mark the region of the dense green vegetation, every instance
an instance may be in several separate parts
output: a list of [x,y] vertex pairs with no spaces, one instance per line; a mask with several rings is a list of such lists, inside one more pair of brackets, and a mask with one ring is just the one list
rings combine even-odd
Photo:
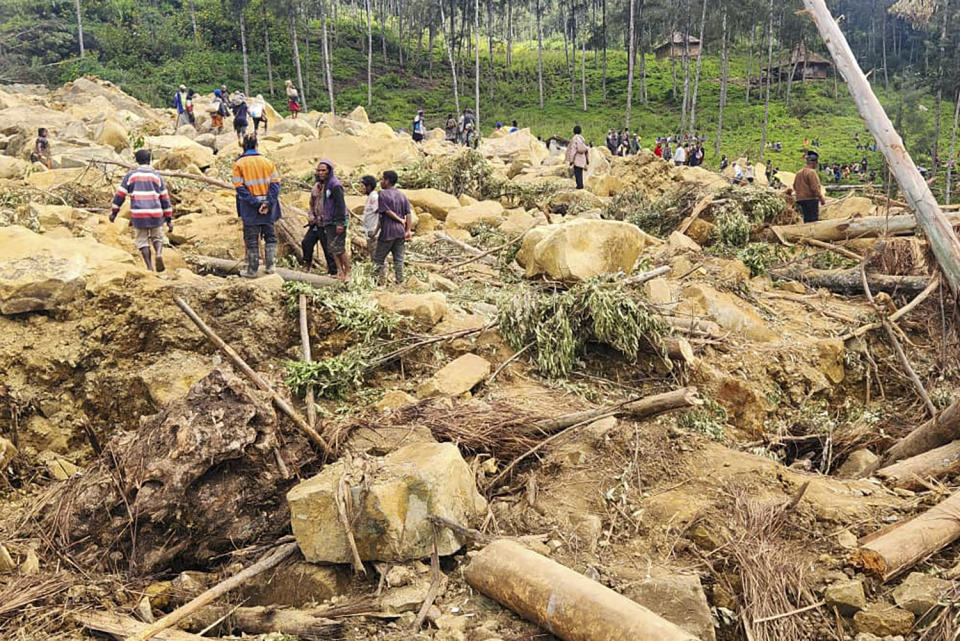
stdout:
[[[282,81],[296,78],[288,17],[295,15],[307,102],[311,109],[329,109],[322,71],[321,21],[316,2],[293,3],[289,0],[150,0],[82,0],[87,55],[78,58],[74,0],[6,0],[0,10],[0,80],[63,83],[83,74],[99,75],[154,105],[169,105],[176,86],[182,82],[204,93],[223,83],[232,89],[244,87],[237,12],[244,11],[250,91],[270,97],[263,29],[268,27],[276,106],[282,109]],[[627,87],[627,54],[623,47],[625,3],[610,1],[605,102],[596,1],[582,7],[591,23],[574,26],[585,39],[587,111],[583,113],[580,80],[582,51],[570,52],[563,37],[564,5],[544,2],[544,109],[539,109],[536,34],[529,9],[518,6],[511,64],[507,66],[505,37],[496,33],[491,64],[488,38],[481,21],[480,112],[482,131],[488,132],[498,119],[506,124],[515,119],[541,137],[568,136],[574,123],[581,124],[589,141],[601,145],[607,128],[623,126]],[[372,103],[367,107],[367,35],[362,3],[337,3],[339,14],[326,16],[337,111],[346,111],[362,103],[373,118],[407,129],[417,107],[425,108],[430,126],[439,126],[455,106],[443,28],[437,28],[431,52],[425,20],[439,22],[434,4],[412,0],[395,6],[408,14],[407,33],[400,35],[397,14],[382,23],[374,0]],[[930,166],[935,128],[937,25],[915,26],[898,17],[856,13],[860,6],[891,5],[850,1],[830,3],[848,12],[847,32],[865,67],[879,63],[877,23],[900,38],[900,46],[890,45],[888,82],[876,67],[871,74],[875,88],[919,164]],[[823,159],[852,163],[866,155],[872,168],[882,167],[880,154],[857,151],[855,133],[866,143],[870,139],[843,84],[832,79],[772,86],[768,141],[784,143],[782,152],[767,151],[775,166],[797,169],[805,140],[818,138]],[[766,18],[765,2],[731,3],[730,81],[721,154],[759,156],[764,106],[762,87],[754,84],[749,105],[745,97],[748,65],[755,82],[766,51],[761,40]],[[682,60],[659,59],[647,52],[644,79],[637,68],[631,127],[640,131],[645,145],[679,129],[684,75]],[[721,77],[719,17],[710,11],[694,128],[707,135],[707,165],[719,163],[714,154]],[[813,26],[792,14],[800,0],[778,4],[773,57],[785,56],[799,38],[823,52]],[[457,49],[461,108],[475,104],[469,4],[458,16]],[[671,2],[649,2],[647,18],[639,27],[639,45],[647,50],[671,27]],[[949,149],[957,69],[949,64],[943,74],[944,99],[940,122],[940,155]],[[699,21],[699,0],[683,0],[689,27]],[[496,31],[504,24],[504,4],[496,0],[491,28]],[[576,55],[575,86],[571,92],[569,55]],[[409,20],[418,23],[419,39],[410,35]],[[751,57],[749,32],[759,24]],[[194,38],[190,6],[194,6],[197,30]]]

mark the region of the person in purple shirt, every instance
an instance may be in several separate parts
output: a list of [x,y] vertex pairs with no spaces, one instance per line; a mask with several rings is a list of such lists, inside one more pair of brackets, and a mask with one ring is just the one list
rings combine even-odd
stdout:
[[378,207],[381,223],[381,227],[374,258],[378,284],[385,285],[385,262],[388,254],[392,254],[397,285],[403,285],[404,252],[406,240],[411,239],[411,215],[410,204],[406,196],[395,187],[399,177],[395,171],[387,170],[382,175]]

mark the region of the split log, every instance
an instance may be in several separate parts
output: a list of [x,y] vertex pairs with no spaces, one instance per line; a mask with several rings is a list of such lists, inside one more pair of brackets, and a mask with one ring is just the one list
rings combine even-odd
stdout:
[[915,456],[939,447],[960,438],[960,401],[956,401],[933,418],[927,421],[894,444],[887,452],[884,458],[884,464],[888,466],[895,462]]
[[223,341],[196,313],[182,298],[175,296],[174,300],[178,306],[213,344],[260,389],[270,395],[273,403],[291,419],[304,435],[326,455],[330,455],[334,452],[319,433],[282,397],[255,371],[247,364],[237,352]]
[[953,228],[952,218],[942,212],[927,183],[921,174],[872,89],[838,24],[833,18],[824,0],[803,0],[836,64],[837,70],[843,77],[858,109],[885,158],[888,166],[904,192],[905,197],[923,230],[940,267],[950,285],[954,295],[960,294],[960,240]]
[[926,489],[925,479],[940,479],[960,472],[960,439],[926,452],[899,461],[875,471],[875,475],[885,480],[895,487],[916,490]]
[[[807,238],[822,241],[841,241],[859,238],[868,238],[882,236],[911,235],[915,233],[918,223],[913,215],[899,215],[897,216],[877,216],[853,218],[827,219],[812,223],[776,226],[771,227],[774,233],[788,241],[798,242]],[[945,215],[951,225],[960,224],[960,214],[954,213]]]
[[314,611],[268,606],[248,607],[208,606],[186,620],[182,626],[189,630],[201,631],[222,621],[222,630],[238,631],[251,635],[267,634],[275,632],[308,640],[342,639],[344,635],[344,623],[319,616]]
[[[109,635],[118,639],[125,639],[141,633],[148,628],[149,624],[137,620],[131,617],[109,612],[95,611],[86,611],[70,614],[69,618],[78,624],[91,631]],[[152,637],[161,641],[212,641],[214,637],[206,637],[177,630],[166,630],[157,633]]]
[[[199,267],[209,271],[226,274],[238,274],[246,266],[238,261],[198,255],[188,255],[187,260]],[[277,267],[276,272],[283,280],[301,282],[318,287],[325,287],[340,284],[339,280],[330,276],[304,272]]]
[[[852,295],[859,295],[864,292],[859,268],[855,267],[843,270],[824,270],[795,266],[770,270],[770,275],[777,280],[795,280],[815,288],[824,288],[839,294]],[[884,292],[890,294],[902,294],[914,296],[921,292],[928,286],[929,276],[894,276],[873,273],[866,276],[872,292]]]
[[465,578],[472,587],[565,641],[696,641],[695,637],[644,607],[614,591],[513,541],[499,540],[487,546],[475,556],[465,571]]
[[884,582],[896,576],[960,538],[960,491],[918,516],[900,522],[864,538],[860,547],[853,553],[852,564]]
[[208,605],[221,596],[242,585],[250,579],[277,566],[294,553],[300,549],[296,542],[284,544],[275,548],[271,553],[252,565],[207,590],[187,603],[171,612],[139,632],[128,637],[126,641],[146,641],[157,636],[161,632],[173,626],[188,616]]
[[618,405],[614,405],[567,414],[559,417],[536,422],[521,430],[524,435],[551,434],[581,423],[590,422],[611,416],[626,416],[634,420],[640,420],[673,410],[698,406],[702,404],[696,387],[688,387],[635,400]]

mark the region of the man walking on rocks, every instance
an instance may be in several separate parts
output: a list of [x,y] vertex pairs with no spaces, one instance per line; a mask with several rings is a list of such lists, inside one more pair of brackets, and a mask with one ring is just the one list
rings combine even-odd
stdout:
[[392,254],[397,285],[402,285],[404,281],[403,275],[404,267],[405,241],[411,239],[411,225],[410,204],[406,196],[395,187],[399,177],[395,171],[388,170],[382,173],[381,188],[378,198],[378,210],[380,217],[380,231],[374,259],[378,284],[385,284],[385,262],[388,254]]
[[135,152],[135,157],[138,167],[127,173],[121,182],[114,196],[112,209],[109,219],[114,222],[126,198],[130,197],[130,223],[135,231],[135,244],[141,255],[148,270],[154,271],[154,263],[151,256],[151,245],[156,256],[156,272],[162,272],[165,268],[162,256],[162,251],[165,240],[162,227],[165,221],[169,232],[173,232],[172,213],[172,205],[163,178],[150,166],[151,152],[145,149],[141,149]]
[[566,162],[572,167],[576,184],[576,188],[581,191],[584,187],[583,174],[589,163],[588,153],[589,149],[582,135],[582,130],[580,126],[576,125],[573,130],[574,135],[567,148],[566,155]]
[[796,175],[793,186],[797,204],[802,213],[804,224],[819,221],[819,206],[825,203],[817,170],[819,163],[818,153],[809,152],[806,157],[806,166]]
[[248,134],[243,139],[242,144],[244,152],[233,164],[233,182],[236,192],[237,212],[243,223],[243,237],[245,246],[247,267],[240,275],[247,278],[257,278],[259,266],[259,241],[262,236],[265,246],[265,274],[274,274],[277,249],[277,238],[274,227],[275,222],[282,216],[279,203],[280,185],[280,177],[274,164],[259,153],[257,149],[258,141],[255,134]]

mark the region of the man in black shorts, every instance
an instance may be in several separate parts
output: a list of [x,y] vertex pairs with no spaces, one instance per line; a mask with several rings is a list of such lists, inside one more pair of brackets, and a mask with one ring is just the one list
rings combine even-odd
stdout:
[[335,175],[332,161],[322,159],[315,169],[316,183],[311,193],[308,221],[309,230],[303,241],[304,260],[308,268],[312,259],[313,249],[318,239],[321,243],[328,265],[328,270],[344,282],[348,281],[350,276],[350,260],[346,250],[348,214],[345,202],[343,186]]

